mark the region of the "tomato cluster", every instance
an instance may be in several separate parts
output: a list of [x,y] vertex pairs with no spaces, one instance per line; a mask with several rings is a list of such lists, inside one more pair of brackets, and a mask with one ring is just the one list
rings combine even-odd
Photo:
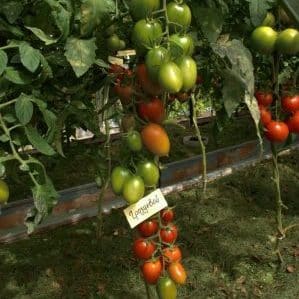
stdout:
[[268,92],[263,92],[259,91],[254,94],[258,102],[260,111],[261,121],[265,129],[265,136],[269,141],[277,143],[281,143],[286,141],[290,133],[294,133],[299,134],[299,94],[289,95],[284,95],[281,100],[281,108],[282,112],[287,114],[285,121],[273,120],[271,111],[270,107],[273,102],[273,97],[272,93]]
[[[172,208],[168,208],[163,210],[153,218],[142,223],[137,228],[138,232],[138,236],[135,240],[133,246],[133,251],[135,255],[141,262],[141,271],[145,281],[150,284],[157,284],[157,289],[159,294],[167,292],[176,293],[176,284],[183,284],[186,282],[187,274],[181,262],[182,258],[182,253],[179,247],[175,243],[178,236],[178,230],[176,226],[173,222],[174,218],[174,212]],[[170,298],[161,296],[161,298]]]

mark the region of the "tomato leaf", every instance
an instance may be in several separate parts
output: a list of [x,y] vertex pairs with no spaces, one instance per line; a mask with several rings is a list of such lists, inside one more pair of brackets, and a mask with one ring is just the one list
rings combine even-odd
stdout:
[[79,77],[85,74],[96,60],[96,54],[95,52],[97,48],[95,42],[95,38],[90,39],[86,40],[80,39],[73,37],[67,39],[65,50],[66,48],[65,55],[68,61],[71,65],[77,77]]
[[22,63],[29,71],[34,72],[36,71],[40,63],[40,52],[32,47],[27,43],[26,42],[22,42],[19,47],[20,57]]
[[224,18],[221,10],[216,8],[211,8],[200,6],[200,4],[195,2],[191,4],[193,9],[192,12],[193,12],[195,21],[201,29],[204,35],[210,43],[215,42],[218,38],[222,31],[222,28],[224,24]]
[[1,9],[6,18],[10,24],[12,24],[18,19],[21,14],[23,10],[23,4],[19,1],[12,0],[7,0],[3,3],[0,3],[1,5]]
[[8,81],[9,81],[19,85],[24,85],[28,84],[32,82],[31,78],[24,73],[12,67],[8,67],[5,69],[4,76]]
[[59,38],[55,38],[51,37],[45,33],[45,32],[40,29],[35,27],[26,26],[24,27],[31,31],[34,35],[44,42],[46,45],[50,45],[55,43],[57,42]]
[[0,17],[0,31],[8,32],[19,38],[21,38],[25,35],[23,33],[19,28],[19,27],[11,25],[2,19]]
[[2,75],[7,65],[8,59],[7,54],[2,50],[0,50],[0,75]]
[[250,0],[246,0],[250,3],[249,4],[250,18],[253,25],[256,26],[260,26],[266,16],[267,12],[271,6],[269,2],[271,1]]
[[39,133],[36,128],[32,127],[31,125],[27,125],[25,128],[25,132],[27,137],[29,141],[33,146],[35,148],[43,154],[48,155],[54,155],[55,153],[55,151],[53,149],[47,142]]
[[25,94],[22,93],[18,98],[15,104],[15,107],[16,115],[19,120],[21,124],[25,125],[30,122],[31,119],[33,114],[33,105],[31,101],[31,98]]

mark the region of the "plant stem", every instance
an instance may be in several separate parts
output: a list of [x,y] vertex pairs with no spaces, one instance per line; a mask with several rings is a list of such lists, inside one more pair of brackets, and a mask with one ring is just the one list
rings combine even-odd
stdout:
[[203,195],[204,199],[206,197],[207,183],[207,165],[206,152],[206,148],[202,138],[201,132],[197,123],[197,121],[196,112],[194,108],[195,106],[195,97],[193,92],[191,96],[191,101],[193,108],[193,114],[192,116],[193,124],[195,128],[196,134],[200,144],[202,155],[203,175],[202,173],[203,183]]
[[276,218],[277,232],[275,248],[275,252],[277,256],[278,260],[281,264],[283,263],[283,259],[280,250],[280,242],[285,236],[285,232],[283,228],[282,217],[282,209],[284,205],[283,204],[281,197],[280,181],[280,177],[278,165],[278,157],[277,150],[274,144],[272,142],[271,144],[272,156],[274,175],[273,179],[275,184],[276,190]]
[[2,104],[0,104],[0,110],[7,106],[8,106],[15,103],[17,100],[15,99],[13,100],[11,100]]

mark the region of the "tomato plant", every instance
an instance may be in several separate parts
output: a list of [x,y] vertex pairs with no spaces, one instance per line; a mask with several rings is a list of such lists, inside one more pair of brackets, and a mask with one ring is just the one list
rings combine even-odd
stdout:
[[177,297],[177,289],[175,283],[168,277],[161,277],[158,282],[157,287],[157,291],[160,299],[176,299]]
[[170,25],[169,27],[171,31],[176,32],[178,32],[186,30],[190,26],[192,17],[191,15],[191,11],[188,5],[184,3],[181,4],[177,2],[173,1],[167,4],[167,14],[169,19]]
[[150,122],[158,123],[162,123],[165,117],[165,109],[163,103],[160,99],[156,98],[155,98],[150,101],[143,101],[138,103],[138,113],[141,118]]
[[297,112],[295,111],[299,110],[299,95],[294,95],[292,96],[288,95],[287,95],[282,98],[282,105],[283,109],[287,112]]
[[271,105],[273,101],[273,94],[269,92],[256,91],[255,94],[255,96],[257,100],[259,105],[262,106],[267,107]]
[[178,232],[177,228],[173,223],[169,223],[165,228],[160,229],[160,236],[162,241],[166,243],[174,243],[177,238],[178,234]]
[[267,126],[272,120],[272,115],[270,111],[268,110],[264,106],[260,106],[260,110],[261,124],[262,122],[263,126]]
[[175,263],[171,263],[168,268],[168,272],[170,277],[175,283],[180,284],[185,284],[187,277],[187,276],[186,272],[183,266],[180,262],[173,262]]
[[153,162],[149,161],[141,161],[143,162],[139,162],[137,166],[137,172],[142,178],[144,182],[145,186],[150,187],[156,186],[158,183],[160,176],[159,168]]
[[145,192],[145,188],[144,183],[141,177],[136,175],[129,177],[125,182],[124,181],[122,192],[123,197],[129,204],[133,204],[135,203],[142,198]]
[[142,148],[142,142],[140,133],[137,131],[132,130],[128,132],[126,138],[126,143],[128,147],[131,151],[136,152],[140,151]]
[[138,230],[141,235],[141,236],[145,237],[149,237],[157,233],[158,229],[158,225],[157,220],[148,220],[138,225]]
[[160,212],[161,218],[163,222],[164,223],[166,224],[173,221],[174,219],[174,210],[170,208],[166,208],[168,209],[165,209]]
[[156,284],[158,280],[161,275],[162,271],[162,265],[159,259],[155,259],[157,260],[150,260],[145,262],[142,266],[142,273],[145,281],[150,284]]
[[180,248],[178,246],[175,246],[171,247],[167,247],[163,249],[163,255],[166,262],[167,263],[169,263],[180,262],[182,258],[182,254]]
[[267,125],[266,129],[266,133],[265,133],[268,140],[272,142],[276,142],[280,143],[286,141],[287,137],[288,139],[289,131],[288,127],[284,122],[278,121],[272,121]]
[[117,194],[121,194],[123,190],[125,182],[131,177],[131,174],[129,170],[121,166],[117,166],[112,170],[111,177],[111,183],[113,191]]

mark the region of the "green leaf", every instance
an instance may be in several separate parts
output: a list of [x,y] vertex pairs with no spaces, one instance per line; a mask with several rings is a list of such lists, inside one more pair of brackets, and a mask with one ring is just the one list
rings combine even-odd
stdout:
[[2,11],[9,23],[13,24],[19,17],[21,14],[23,10],[23,3],[22,5],[21,1],[14,1],[6,0],[5,3],[1,4],[1,9]]
[[3,116],[3,118],[6,122],[10,123],[14,123],[16,120],[16,118],[11,114],[7,114]]
[[264,0],[263,1],[259,0],[247,0],[249,3],[249,8],[251,21],[254,26],[260,26],[266,16],[267,12],[270,7],[269,2]]
[[9,136],[5,135],[7,134],[3,134],[1,135],[0,136],[0,141],[4,143],[9,141],[10,140]]
[[201,6],[200,5],[199,3],[192,3],[192,10],[194,17],[195,21],[200,28],[201,28],[202,32],[207,39],[210,43],[216,42],[216,41],[221,33],[222,32],[222,28],[224,24],[224,18],[221,10],[216,8],[209,8]]
[[31,83],[32,81],[27,75],[20,71],[12,67],[8,67],[5,69],[4,76],[5,78],[11,82],[12,82],[19,85],[23,85]]
[[80,13],[81,11],[80,17],[81,27],[80,31],[82,36],[86,36],[90,35],[93,31],[100,23],[103,18],[109,17],[109,14],[111,14],[115,12],[115,1],[111,0],[83,0],[82,2]]
[[5,168],[4,164],[0,163],[0,177],[3,177],[5,174],[6,169]]
[[2,75],[7,65],[8,59],[7,54],[2,50],[0,50],[0,75]]
[[20,58],[22,63],[29,71],[34,72],[36,71],[40,63],[40,52],[29,45],[28,43],[24,42],[19,46]]
[[16,115],[22,125],[25,125],[30,122],[31,119],[33,114],[33,105],[31,101],[31,98],[25,94],[22,93],[18,98],[15,104],[15,107]]
[[33,232],[37,225],[41,223],[44,218],[50,213],[57,202],[58,194],[55,189],[52,182],[47,175],[43,184],[35,186],[31,189],[32,191],[34,202],[35,207],[31,210],[28,213],[25,220],[25,223],[27,227],[27,231],[29,234]]
[[24,27],[31,31],[34,35],[44,42],[46,45],[50,45],[53,44],[57,42],[59,38],[55,38],[51,37],[45,33],[45,32],[38,28],[34,27],[32,27],[26,26]]
[[20,29],[19,27],[11,25],[2,19],[0,17],[0,31],[8,32],[19,38],[23,38],[24,34],[23,33]]
[[65,55],[68,61],[71,65],[77,77],[79,77],[86,73],[95,61],[96,56],[95,52],[97,48],[96,46],[96,42],[95,38],[90,39],[86,40],[74,38],[73,37],[68,38],[65,46],[66,50]]
[[96,65],[102,68],[109,69],[110,66],[108,66],[110,65],[103,60],[101,59],[96,59],[95,62]]
[[27,125],[25,128],[25,132],[27,137],[29,141],[33,146],[36,149],[45,155],[54,155],[55,153],[55,151],[53,149],[42,136],[38,133],[37,129],[31,126],[32,125]]

